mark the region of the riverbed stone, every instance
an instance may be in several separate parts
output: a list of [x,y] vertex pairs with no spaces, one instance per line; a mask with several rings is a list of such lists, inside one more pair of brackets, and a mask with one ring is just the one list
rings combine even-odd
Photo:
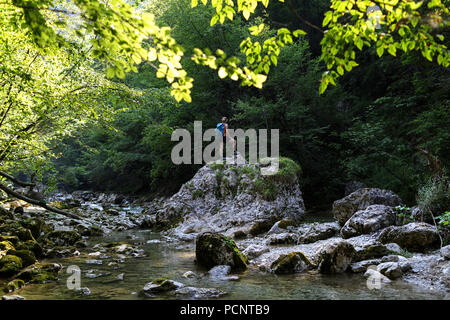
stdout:
[[81,240],[81,235],[75,231],[57,230],[56,230],[46,234],[45,239],[51,241],[52,244],[56,246],[70,246],[74,245],[77,241]]
[[334,240],[336,241],[329,242],[325,244],[319,254],[319,264],[318,268],[320,273],[340,273],[345,272],[351,263],[352,259],[355,254],[355,248],[351,244],[346,241],[342,240]]
[[16,274],[21,270],[22,266],[22,259],[14,255],[9,255],[9,254],[0,258],[0,277],[8,277]]
[[449,245],[442,247],[440,251],[442,257],[443,257],[448,260],[450,260],[450,245]]
[[266,246],[264,245],[252,244],[242,251],[244,255],[245,255],[249,258],[247,259],[253,259],[257,257],[266,252],[269,252],[270,249]]
[[225,291],[214,288],[199,288],[188,286],[186,286],[175,290],[175,295],[181,298],[186,299],[199,299],[218,298],[227,294],[226,293]]
[[162,278],[154,280],[152,282],[148,283],[144,286],[143,291],[146,294],[157,294],[161,293],[178,289],[184,287],[182,283],[171,280],[169,279]]
[[382,274],[386,276],[390,279],[393,280],[402,277],[403,273],[403,272],[400,266],[397,262],[383,262],[378,265],[377,270]]
[[387,206],[383,205],[372,205],[364,209],[356,212],[347,220],[345,224],[341,230],[341,235],[344,239],[356,236],[362,234],[369,234],[376,231],[381,229],[395,224],[396,220],[396,215],[392,207]]
[[270,245],[289,244],[295,244],[298,238],[297,234],[293,233],[281,233],[279,234],[273,234],[268,237],[266,241],[267,244]]
[[14,218],[14,217],[13,213],[6,209],[1,205],[0,206],[0,218],[9,219],[13,220]]
[[206,232],[197,236],[196,241],[196,260],[198,264],[209,269],[217,265],[230,265],[233,271],[245,270],[247,267],[247,257],[241,253],[236,244],[233,240],[221,234],[217,233]]
[[437,231],[435,227],[429,224],[420,222],[415,222],[400,226],[391,226],[383,230],[381,234],[379,235],[378,240],[383,243],[388,243],[393,242],[410,251],[417,252],[424,252],[431,249],[439,248],[440,244],[440,239]]
[[363,273],[371,266],[376,266],[381,263],[381,259],[368,259],[370,260],[365,260],[351,263],[350,268],[351,272],[356,273]]
[[353,256],[353,261],[360,261],[375,258],[379,258],[392,253],[385,245],[378,241],[373,241],[375,242],[370,242],[362,245],[355,248],[356,251],[354,257]]
[[58,279],[58,274],[62,267],[60,264],[54,263],[41,263],[37,262],[21,271],[15,278],[23,280],[26,283],[44,283]]
[[332,209],[334,216],[342,227],[357,211],[366,209],[368,206],[378,204],[394,207],[392,206],[402,205],[402,200],[393,192],[389,190],[384,190],[376,188],[361,188],[350,194],[342,199],[335,201]]
[[287,231],[291,231],[295,229],[295,227],[297,224],[295,221],[291,220],[281,220],[279,221],[278,221],[274,224],[273,225],[267,233],[268,235],[273,234],[286,233]]
[[330,238],[334,236],[339,232],[340,228],[337,222],[328,222],[326,223],[315,223],[305,224],[300,226],[297,231],[299,234],[297,241],[298,244],[306,244],[315,242],[320,240],[324,240]]
[[8,255],[9,254],[19,257],[22,261],[22,267],[26,267],[31,265],[35,263],[37,260],[34,253],[30,250],[17,250],[13,249],[13,250],[8,251]]
[[371,289],[381,289],[383,285],[384,285],[388,284],[392,282],[389,278],[384,275],[377,270],[377,266],[372,266],[374,267],[369,267],[364,274],[364,277],[367,278],[367,286]]
[[5,286],[4,291],[8,293],[8,292],[12,292],[23,287],[25,284],[23,280],[19,279],[15,279],[11,281]]
[[18,295],[4,295],[3,297],[2,295],[2,300],[6,300],[4,301],[11,300],[24,300],[26,299],[22,296]]
[[307,259],[303,253],[299,252],[292,252],[288,254],[284,254],[280,255],[278,259],[273,262],[270,268],[273,273],[278,274],[285,274],[298,273],[303,272],[312,268],[311,262]]
[[395,255],[388,255],[381,258],[381,262],[385,263],[386,262],[394,262],[398,264],[403,272],[409,271],[411,269],[411,265],[408,259],[402,256],[393,254]]

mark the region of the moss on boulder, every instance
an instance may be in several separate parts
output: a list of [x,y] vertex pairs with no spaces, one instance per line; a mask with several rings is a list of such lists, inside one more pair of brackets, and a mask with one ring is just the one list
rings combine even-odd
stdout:
[[19,240],[20,239],[16,236],[10,236],[4,235],[0,235],[0,242],[4,241],[8,241],[12,243],[13,246],[16,246],[18,244]]
[[23,267],[26,267],[35,263],[37,259],[36,258],[34,254],[31,250],[16,250],[12,249],[7,253],[18,257],[21,258]]
[[30,230],[24,227],[18,222],[14,220],[7,220],[1,225],[0,226],[0,234],[8,236],[17,236],[21,241],[34,240],[34,238]]
[[249,235],[250,234],[254,236],[269,231],[275,222],[277,220],[274,218],[275,219],[268,220],[264,220],[256,221],[252,226],[249,231]]
[[0,260],[0,277],[9,277],[16,274],[21,270],[22,266],[22,262],[21,258],[18,257],[13,255],[5,255],[7,256],[3,256]]
[[10,220],[14,219],[14,217],[13,213],[4,208],[1,204],[0,206],[0,218],[2,218],[6,220],[7,219],[12,219]]
[[15,279],[11,281],[4,287],[4,292],[9,293],[21,288],[25,285],[24,281],[20,279]]
[[284,254],[280,255],[278,259],[273,262],[271,266],[271,270],[276,274],[289,274],[302,272],[309,269],[313,267],[310,261],[306,258],[304,254],[300,252],[292,252],[288,254]]
[[61,265],[53,263],[45,263],[43,264],[39,263],[35,263],[20,272],[16,277],[16,279],[20,279],[27,283],[45,283],[54,280],[58,279],[58,273],[61,269]]
[[52,231],[52,228],[48,225],[41,219],[37,218],[30,218],[19,221],[19,222],[23,227],[30,230],[34,238],[36,239],[40,237],[42,233],[48,233]]
[[217,265],[229,265],[235,271],[246,270],[248,260],[245,255],[241,253],[236,244],[233,240],[221,234],[217,233],[205,232],[197,236],[196,243],[196,260],[198,264],[209,269]]
[[338,240],[326,244],[322,249],[319,255],[319,272],[328,274],[333,273],[341,273],[346,271],[350,265],[354,256],[356,252],[354,247],[349,243],[343,240]]
[[34,240],[28,240],[23,242],[19,242],[16,246],[16,249],[19,250],[28,250],[33,252],[36,257],[42,257],[43,255],[43,249],[42,247],[37,241],[33,239]]

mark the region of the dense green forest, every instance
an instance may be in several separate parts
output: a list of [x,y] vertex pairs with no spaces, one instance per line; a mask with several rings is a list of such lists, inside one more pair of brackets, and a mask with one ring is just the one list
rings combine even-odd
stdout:
[[[1,136],[0,169],[37,181],[68,191],[88,189],[134,194],[165,195],[173,193],[199,169],[198,165],[175,165],[169,160],[172,147],[171,134],[175,128],[193,129],[194,120],[203,121],[203,128],[214,128],[223,116],[228,116],[232,128],[280,129],[280,154],[298,161],[302,169],[301,187],[307,207],[324,206],[343,196],[346,182],[359,181],[368,186],[394,190],[410,205],[430,190],[444,185],[441,197],[448,199],[447,169],[450,162],[450,99],[448,63],[448,1],[425,1],[422,7],[411,6],[411,1],[395,1],[387,8],[379,1],[356,1],[382,6],[386,21],[381,31],[371,30],[386,35],[373,38],[373,34],[357,30],[367,18],[355,20],[366,7],[357,10],[339,5],[350,1],[264,1],[256,8],[251,0],[236,12],[223,11],[231,1],[214,1],[206,6],[190,0],[139,1],[121,9],[138,8],[139,12],[155,15],[151,24],[137,27],[152,30],[133,37],[119,37],[116,33],[133,34],[126,26],[122,29],[104,2],[76,1],[59,5],[68,10],[75,5],[86,15],[67,14],[65,22],[58,25],[58,12],[50,1],[14,1],[0,4],[7,14],[2,14],[0,30]],[[208,68],[209,55],[219,49],[248,64],[247,70],[233,60],[215,59],[223,64]],[[82,20],[89,14],[89,3],[106,18]],[[37,15],[38,9],[50,5],[54,19]],[[408,12],[410,20],[391,16],[397,10]],[[107,33],[102,28],[108,18],[116,25]],[[157,54],[158,60],[142,61],[141,55]],[[350,31],[340,34],[352,25],[352,32],[361,36],[348,41]],[[345,13],[350,15],[345,24],[327,12],[338,18]],[[44,18],[53,29],[45,29],[39,21]],[[63,27],[64,32],[49,32]],[[438,210],[448,209],[448,202]]]

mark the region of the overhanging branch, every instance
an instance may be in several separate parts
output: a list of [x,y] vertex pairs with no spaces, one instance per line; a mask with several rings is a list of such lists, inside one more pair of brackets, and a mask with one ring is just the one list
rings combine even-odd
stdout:
[[13,182],[18,185],[22,186],[23,187],[33,187],[37,184],[31,182],[27,182],[19,180],[16,178],[6,173],[7,172],[0,171],[0,176],[1,176]]
[[28,203],[36,205],[53,212],[72,218],[77,219],[81,218],[80,217],[76,215],[53,207],[48,205],[45,201],[41,201],[30,198],[20,193],[16,192],[15,191],[0,183],[0,190],[2,190],[8,194],[9,195],[15,197]]

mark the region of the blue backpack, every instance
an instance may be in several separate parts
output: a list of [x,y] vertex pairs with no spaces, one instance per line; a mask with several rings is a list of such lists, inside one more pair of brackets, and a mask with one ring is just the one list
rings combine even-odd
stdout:
[[224,124],[221,122],[222,123],[218,123],[216,127],[217,130],[223,135],[224,128]]

